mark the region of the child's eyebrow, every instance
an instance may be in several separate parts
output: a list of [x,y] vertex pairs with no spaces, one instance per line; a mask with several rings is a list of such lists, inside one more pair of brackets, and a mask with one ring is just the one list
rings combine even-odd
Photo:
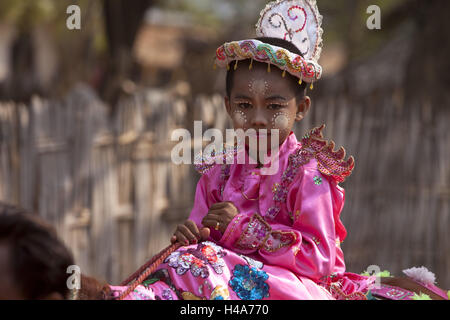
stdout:
[[275,95],[267,97],[264,99],[270,101],[275,100],[281,100],[285,101],[288,100],[284,97],[279,95]]
[[251,100],[251,98],[245,95],[237,95],[233,98],[236,99]]

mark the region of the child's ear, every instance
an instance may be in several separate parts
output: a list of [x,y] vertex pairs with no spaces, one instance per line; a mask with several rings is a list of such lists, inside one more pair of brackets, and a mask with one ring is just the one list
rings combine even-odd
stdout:
[[303,119],[309,110],[311,104],[311,100],[309,96],[305,96],[301,98],[300,98],[297,104],[297,111],[295,119],[295,121],[299,121]]

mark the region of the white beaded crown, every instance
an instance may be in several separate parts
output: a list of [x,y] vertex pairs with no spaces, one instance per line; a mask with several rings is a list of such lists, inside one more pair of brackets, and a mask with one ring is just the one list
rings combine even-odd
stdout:
[[291,42],[300,50],[301,56],[286,49],[265,43],[255,39],[250,39],[225,43],[216,50],[215,64],[221,67],[229,67],[229,62],[236,61],[248,59],[275,65],[279,68],[299,78],[299,82],[304,81],[311,83],[321,78],[322,69],[318,62],[322,48],[322,35],[323,31],[321,27],[322,19],[317,7],[316,0],[279,0],[271,2],[261,11],[259,20],[256,25],[256,36],[261,37],[271,37],[283,39]]

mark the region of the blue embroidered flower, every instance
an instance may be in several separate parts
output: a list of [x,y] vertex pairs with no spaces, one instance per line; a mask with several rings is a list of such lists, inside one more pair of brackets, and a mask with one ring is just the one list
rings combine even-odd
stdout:
[[255,268],[244,265],[239,264],[234,267],[233,273],[233,277],[230,279],[229,284],[230,286],[240,299],[245,300],[259,300],[264,298],[269,297],[269,285],[265,282],[268,278],[267,273],[261,270]]

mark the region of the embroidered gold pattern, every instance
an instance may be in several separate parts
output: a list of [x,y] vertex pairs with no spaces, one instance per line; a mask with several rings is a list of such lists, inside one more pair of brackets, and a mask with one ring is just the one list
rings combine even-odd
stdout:
[[237,217],[234,221],[231,227],[230,232],[228,232],[226,237],[224,238],[222,242],[226,242],[230,236],[231,235],[233,234],[235,229],[242,217],[242,215],[241,215]]
[[262,218],[259,214],[255,213],[248,224],[246,230],[242,234],[235,244],[236,247],[241,249],[248,250],[248,249],[253,250],[261,248],[264,244],[267,239],[270,235],[271,229],[270,225]]
[[318,166],[318,170],[323,174],[331,177],[338,182],[343,182],[351,173],[354,167],[354,159],[351,155],[348,160],[344,160],[346,154],[345,149],[341,146],[338,151],[334,151],[335,143],[332,141],[325,140],[323,137],[322,131],[325,127],[325,123],[321,126],[313,129],[301,139],[302,149],[306,150],[313,154],[317,160]]
[[295,242],[297,238],[296,234],[292,231],[272,230],[270,226],[259,214],[255,213],[248,224],[246,229],[234,245],[238,248],[248,250],[255,250],[263,249],[267,251],[274,252],[286,246],[288,246]]
[[[272,189],[274,204],[266,212],[265,217],[269,219],[274,219],[279,212],[282,205],[286,200],[289,186],[294,179],[300,167],[308,163],[313,158],[317,158],[317,168],[323,174],[331,177],[338,182],[343,182],[347,176],[349,176],[354,166],[354,158],[350,157],[347,161],[344,161],[345,155],[345,151],[342,146],[337,152],[333,150],[335,145],[333,141],[328,141],[323,139],[322,129],[326,127],[324,123],[321,127],[317,127],[311,130],[301,139],[301,146],[293,153],[289,155],[288,165],[281,178],[281,182],[273,185]],[[317,185],[322,184],[322,177],[315,177],[313,182]]]
[[285,232],[277,230],[276,231],[272,231],[270,235],[266,241],[264,245],[264,249],[267,251],[273,252],[277,251],[282,248],[291,245],[295,240],[296,242],[297,237],[295,233],[291,231]]

